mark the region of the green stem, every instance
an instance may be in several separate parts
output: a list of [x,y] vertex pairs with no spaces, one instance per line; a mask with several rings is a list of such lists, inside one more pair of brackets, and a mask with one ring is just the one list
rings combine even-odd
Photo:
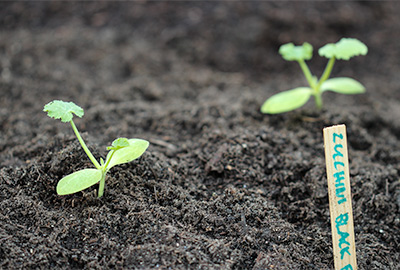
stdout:
[[[322,100],[320,90],[320,84],[319,82],[316,84],[312,75],[307,65],[304,60],[298,60],[298,61],[303,72],[310,86],[313,90],[313,94],[315,98],[315,102],[316,106],[319,110],[322,109]],[[325,71],[324,74],[325,76]],[[329,78],[329,73],[328,76]]]
[[315,89],[316,86],[312,75],[307,65],[304,60],[298,60],[298,62],[307,80],[309,84],[312,89]]
[[104,171],[103,174],[99,184],[98,197],[98,198],[102,197],[104,193],[105,181],[106,174]]
[[106,159],[104,167],[104,170],[106,170],[108,166],[108,165],[110,162],[116,150],[112,150],[110,157]]
[[325,82],[329,77],[333,68],[336,59],[334,58],[336,57],[332,57],[328,62],[326,67],[321,77],[318,82],[318,86],[317,84],[318,90],[324,81]]
[[318,109],[322,109],[322,94],[320,90],[322,84],[329,78],[333,68],[335,61],[335,57],[332,57],[328,62],[326,67],[314,90],[315,92],[314,91],[315,102]]
[[73,121],[72,119],[70,122],[76,136],[77,136],[78,140],[80,143],[83,149],[89,158],[97,169],[101,169],[101,165],[98,162],[94,157],[86,145],[81,136],[78,130]]
[[321,110],[322,108],[322,104],[323,106],[322,100],[321,93],[319,92],[314,94],[316,107],[319,109],[317,110]]

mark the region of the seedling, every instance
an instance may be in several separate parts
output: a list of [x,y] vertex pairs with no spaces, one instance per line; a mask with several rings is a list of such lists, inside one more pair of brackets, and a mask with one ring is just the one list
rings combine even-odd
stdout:
[[352,56],[366,55],[368,51],[367,46],[359,40],[352,38],[342,38],[339,42],[326,44],[317,51],[321,57],[325,57],[329,59],[326,67],[319,81],[316,76],[313,76],[305,61],[312,59],[313,47],[307,42],[300,46],[295,46],[291,43],[285,44],[280,47],[279,52],[286,61],[297,61],[301,68],[310,87],[300,87],[296,88],[276,94],[265,101],[261,108],[261,113],[276,114],[291,111],[304,105],[309,99],[314,95],[316,107],[322,109],[322,93],[326,91],[331,91],[342,94],[359,94],[365,92],[365,87],[360,83],[352,78],[342,77],[329,79],[333,67],[336,60],[349,60]]
[[77,138],[83,149],[96,168],[85,169],[75,172],[64,177],[58,182],[56,190],[59,195],[63,195],[72,194],[83,190],[99,182],[98,197],[103,196],[105,183],[106,174],[113,166],[130,162],[140,157],[145,152],[149,145],[148,141],[140,139],[135,139],[119,138],[113,141],[111,146],[107,147],[108,153],[105,161],[101,158],[99,163],[94,157],[86,145],[72,119],[74,114],[79,117],[84,116],[84,110],[72,102],[66,102],[58,100],[55,100],[44,106],[44,111],[47,112],[49,117],[59,119],[63,122],[70,122],[70,123]]

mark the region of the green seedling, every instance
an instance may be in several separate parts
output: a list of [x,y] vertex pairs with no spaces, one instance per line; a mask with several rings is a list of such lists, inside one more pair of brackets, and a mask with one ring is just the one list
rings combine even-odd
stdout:
[[342,94],[359,94],[365,92],[365,87],[360,83],[352,78],[342,77],[329,79],[333,67],[336,60],[349,60],[352,56],[366,55],[368,51],[367,46],[357,39],[349,38],[342,38],[339,42],[326,44],[318,50],[319,56],[328,58],[329,60],[325,69],[319,80],[312,75],[305,61],[312,59],[313,48],[309,43],[305,43],[301,46],[295,46],[291,43],[285,44],[280,47],[279,52],[286,61],[297,61],[301,68],[310,87],[300,87],[279,93],[271,97],[265,101],[261,108],[261,113],[276,114],[291,111],[304,105],[309,99],[314,95],[316,107],[322,109],[322,93],[326,91],[331,91]]
[[60,195],[72,194],[83,190],[99,182],[98,197],[103,196],[105,183],[106,174],[113,166],[130,162],[140,157],[145,152],[149,145],[148,141],[140,139],[135,139],[119,138],[113,141],[111,146],[107,147],[108,152],[105,161],[101,158],[99,163],[94,157],[86,145],[72,119],[74,114],[79,117],[84,116],[84,110],[72,102],[66,102],[58,100],[55,100],[44,106],[44,111],[48,113],[48,116],[56,119],[60,119],[63,122],[70,122],[70,123],[77,138],[83,149],[96,168],[85,169],[75,172],[64,177],[57,183],[57,193]]

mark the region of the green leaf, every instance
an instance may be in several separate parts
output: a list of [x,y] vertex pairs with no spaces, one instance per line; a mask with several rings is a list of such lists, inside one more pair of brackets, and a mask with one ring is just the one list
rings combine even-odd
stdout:
[[72,120],[73,116],[73,114],[78,115],[76,116],[81,117],[85,114],[83,109],[72,102],[66,102],[59,100],[54,100],[44,106],[44,111],[48,113],[48,116],[57,119],[61,119],[62,122],[68,122]]
[[343,38],[335,44],[330,43],[320,48],[318,52],[320,56],[324,57],[329,58],[335,57],[337,59],[348,60],[352,57],[360,55],[367,55],[368,49],[366,45],[360,41],[356,39],[352,38]]
[[291,111],[300,107],[304,105],[309,99],[312,93],[312,89],[307,87],[301,87],[282,92],[274,95],[264,102],[261,108],[261,113],[276,114]]
[[56,190],[59,195],[66,195],[75,193],[83,190],[97,183],[101,180],[103,174],[101,170],[97,169],[84,169],[79,171],[78,171],[68,175],[63,178],[58,182]]
[[285,60],[290,61],[309,60],[312,58],[313,48],[309,43],[305,42],[302,46],[296,46],[292,43],[288,43],[281,46],[279,50],[279,52]]
[[106,165],[109,160],[106,170],[107,171],[114,166],[117,165],[130,162],[138,158],[145,152],[149,145],[149,142],[145,140],[139,139],[129,139],[128,142],[129,142],[129,146],[115,150],[110,151],[107,156],[106,159]]
[[107,147],[107,150],[116,150],[129,146],[129,142],[127,138],[119,138],[117,139],[112,142],[112,146]]
[[340,77],[338,78],[334,78],[326,80],[321,86],[321,92],[327,91],[331,91],[342,94],[360,94],[365,92],[365,88],[362,84],[355,80],[351,78],[344,77]]

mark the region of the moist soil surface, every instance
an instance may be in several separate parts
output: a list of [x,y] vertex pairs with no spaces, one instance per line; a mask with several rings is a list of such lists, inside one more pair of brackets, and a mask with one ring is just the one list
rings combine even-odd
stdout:
[[[238,2],[68,3],[62,2],[0,3],[0,267],[6,269],[334,269],[322,129],[334,124],[346,124],[347,129],[358,269],[400,269],[400,42],[400,4],[395,2]],[[331,77],[350,76],[363,83],[367,90],[366,94],[352,96],[324,93],[324,110],[317,111],[311,99],[302,109],[279,115],[262,115],[259,108],[265,99],[278,92],[306,84],[298,63],[284,61],[278,53],[279,45],[289,42],[300,44],[306,41],[314,45],[314,59],[307,62],[318,77],[328,61],[318,56],[317,49],[326,43],[338,41],[342,37],[357,37],[369,47],[368,55],[336,63]],[[104,197],[96,198],[98,184],[74,195],[57,196],[55,188],[61,178],[77,170],[94,167],[80,146],[69,124],[47,117],[42,106],[55,99],[72,101],[85,109],[85,116],[75,122],[89,148],[98,159],[107,155],[106,147],[117,137],[142,138],[150,141],[150,147],[140,159],[114,168],[108,173]]]

